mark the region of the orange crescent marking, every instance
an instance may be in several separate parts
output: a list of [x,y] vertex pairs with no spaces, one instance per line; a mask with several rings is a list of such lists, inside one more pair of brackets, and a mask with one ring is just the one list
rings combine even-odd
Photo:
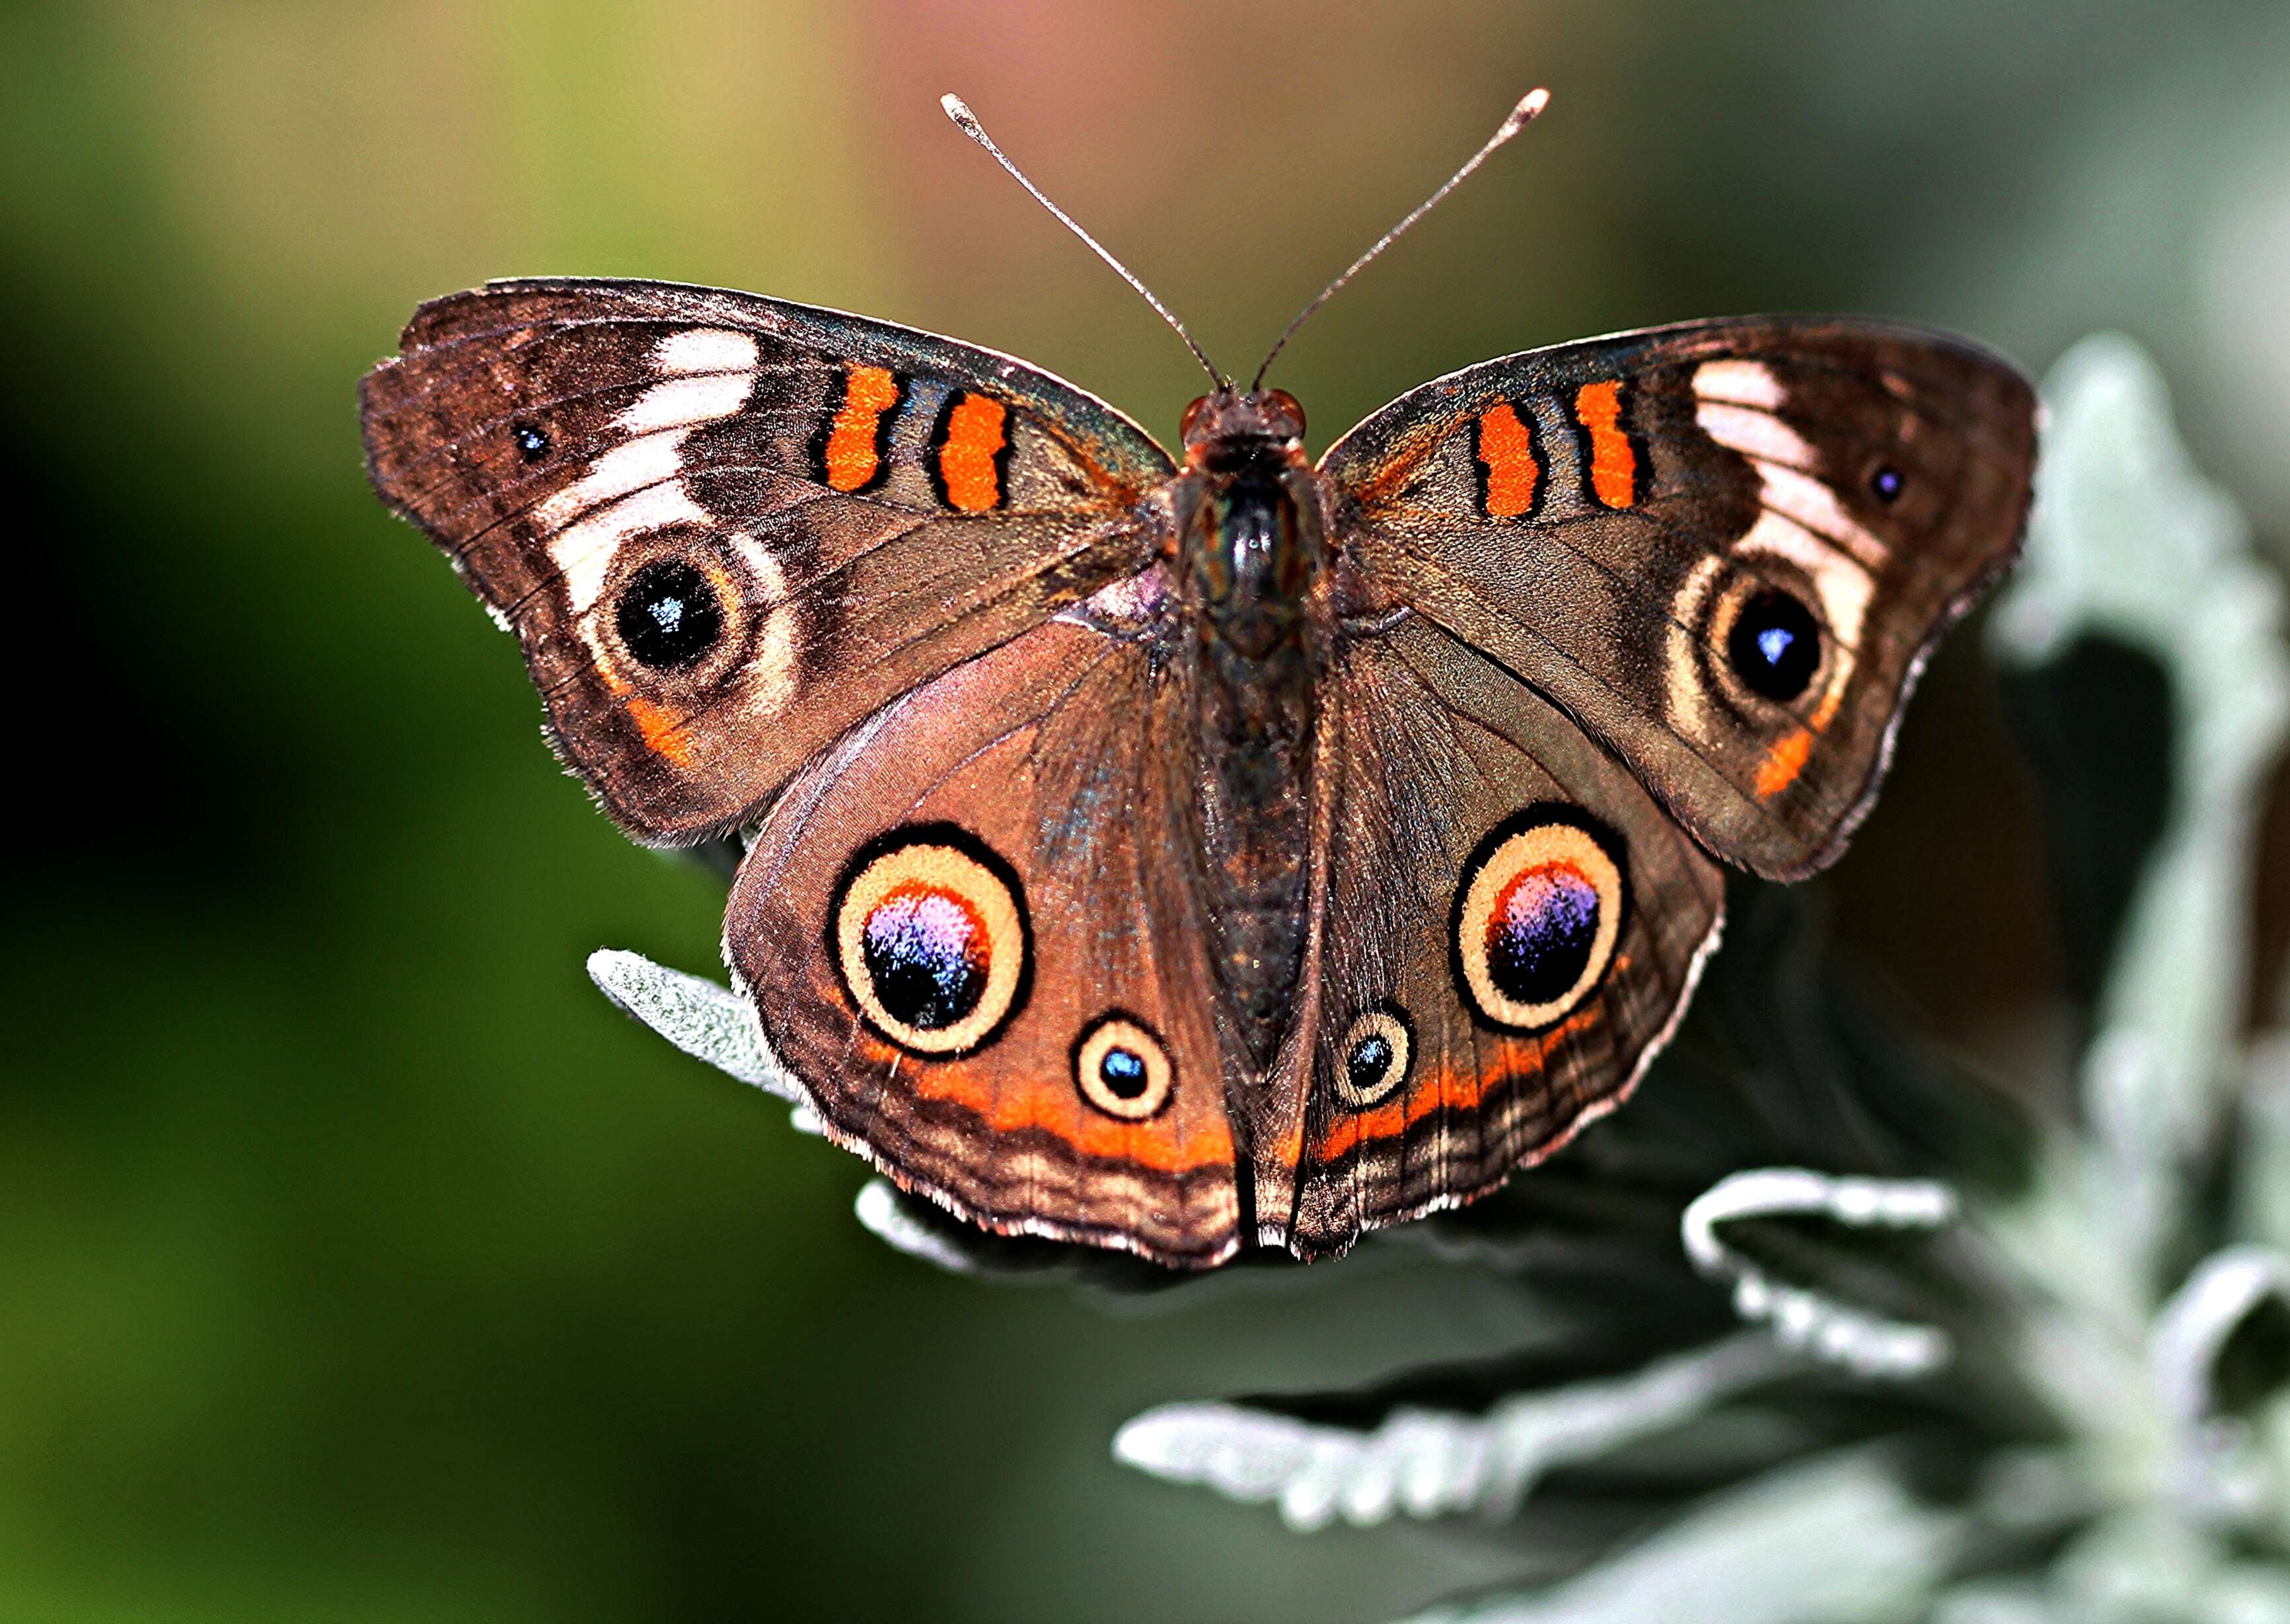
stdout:
[[937,455],[940,476],[949,505],[967,512],[986,512],[998,506],[1002,500],[1002,478],[997,459],[1008,444],[1006,431],[1007,411],[1000,403],[978,394],[965,394],[949,412]]
[[1505,400],[1482,413],[1478,420],[1477,458],[1485,469],[1485,510],[1490,517],[1509,518],[1529,513],[1534,506],[1541,473],[1530,434],[1511,403]]
[[1755,784],[1756,794],[1762,799],[1769,799],[1789,787],[1800,773],[1809,756],[1813,735],[1811,729],[1800,726],[1774,744],[1758,771]]
[[690,767],[693,757],[693,740],[685,730],[690,718],[677,716],[640,696],[631,696],[625,701],[628,713],[637,725],[646,748],[678,767]]
[[1573,405],[1574,415],[1589,436],[1591,456],[1590,482],[1597,499],[1608,508],[1627,508],[1634,504],[1637,457],[1626,435],[1620,428],[1621,384],[1608,380],[1583,386],[1578,390]]
[[1133,1163],[1158,1172],[1181,1174],[1213,1166],[1231,1169],[1236,1148],[1221,1118],[1185,1126],[1173,1109],[1156,1120],[1131,1124],[1087,1109],[1069,1076],[1060,1071],[1054,1083],[1008,1078],[989,1065],[974,1061],[917,1063],[869,1036],[861,1037],[861,1054],[881,1068],[896,1064],[918,1097],[957,1103],[975,1114],[990,1133],[1009,1133],[1029,1129],[1045,1130],[1086,1158]]
[[888,369],[855,364],[850,368],[843,403],[832,420],[822,456],[829,484],[838,492],[855,492],[870,483],[880,470],[881,459],[877,444],[881,417],[899,402],[899,388]]

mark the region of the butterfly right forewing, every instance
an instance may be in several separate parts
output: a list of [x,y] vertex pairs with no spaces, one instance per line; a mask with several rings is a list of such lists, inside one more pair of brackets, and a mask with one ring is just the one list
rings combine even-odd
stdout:
[[2034,458],[2035,396],[2017,370],[1961,340],[1894,324],[1845,319],[1743,318],[1584,341],[1475,365],[1405,396],[1348,434],[1321,461],[1337,495],[1339,539],[1376,593],[1413,606],[1531,684],[1628,760],[1672,812],[1717,854],[1768,876],[1797,878],[1833,860],[1876,791],[1906,693],[1935,638],[2012,560],[2025,517]]

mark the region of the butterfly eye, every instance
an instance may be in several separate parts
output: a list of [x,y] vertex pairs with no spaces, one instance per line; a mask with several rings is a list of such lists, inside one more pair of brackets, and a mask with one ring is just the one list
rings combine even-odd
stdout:
[[1302,436],[1307,427],[1303,408],[1294,396],[1285,390],[1274,388],[1263,391],[1258,396],[1258,403],[1272,423],[1276,431],[1291,438]]
[[1099,1110],[1123,1121],[1138,1122],[1152,1117],[1166,1106],[1173,1090],[1173,1069],[1163,1044],[1139,1022],[1123,1014],[1105,1015],[1089,1028],[1074,1051],[1075,1081],[1084,1099]]
[[637,661],[657,669],[679,670],[697,664],[719,643],[724,631],[724,606],[712,583],[688,562],[670,559],[653,562],[637,571],[619,597],[614,623],[621,643]]
[[1187,406],[1181,418],[1180,433],[1180,442],[1189,442],[1202,413],[1209,404],[1212,397],[1203,396],[1195,399]]
[[1341,1049],[1341,1068],[1335,1082],[1336,1092],[1344,1103],[1359,1109],[1375,1105],[1390,1094],[1406,1079],[1412,1062],[1413,1036],[1403,1014],[1393,1009],[1379,1008],[1364,1012],[1346,1032]]
[[1766,590],[1749,599],[1735,614],[1726,637],[1727,660],[1743,685],[1757,695],[1780,703],[1793,700],[1805,692],[1821,663],[1821,630],[1810,610],[1795,596],[1779,590]]
[[1458,976],[1468,1002],[1484,1020],[1500,1028],[1530,1030],[1549,1026],[1576,1006],[1598,982],[1612,960],[1624,912],[1622,874],[1605,843],[1566,810],[1529,809],[1493,831],[1468,867],[1456,908],[1453,943]]
[[837,954],[846,987],[869,1024],[898,1045],[927,1057],[949,1057],[973,1051],[988,1040],[1013,1012],[1021,993],[1029,949],[1018,884],[993,855],[958,830],[909,830],[872,850],[842,887],[835,907]]
[[1888,464],[1878,465],[1870,476],[1870,484],[1873,494],[1881,501],[1888,505],[1897,500],[1904,487],[1904,477],[1897,468]]

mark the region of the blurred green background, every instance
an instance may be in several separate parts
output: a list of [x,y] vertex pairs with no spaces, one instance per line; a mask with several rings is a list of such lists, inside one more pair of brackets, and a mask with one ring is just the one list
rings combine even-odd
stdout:
[[[1315,1535],[1118,1472],[1106,1446],[1119,1420],[1154,1402],[1253,1388],[1326,1387],[1516,1340],[1517,1309],[1444,1288],[1439,1267],[1401,1247],[1141,1314],[950,1281],[885,1251],[849,1217],[861,1168],[610,1010],[581,969],[606,943],[703,972],[717,964],[715,882],[622,841],[547,756],[520,664],[429,547],[372,500],[359,468],[353,387],[419,300],[504,274],[622,274],[725,284],[869,312],[1024,354],[1168,431],[1198,377],[1147,312],[943,123],[936,96],[958,89],[1012,151],[1238,368],[1333,271],[1445,174],[1531,84],[1553,87],[1548,117],[1317,321],[1277,377],[1309,407],[1317,445],[1402,388],[1476,358],[1593,332],[1759,308],[1874,310],[1966,329],[2038,369],[2087,329],[2122,325],[2164,359],[2196,454],[2247,504],[2279,558],[2290,513],[2290,6],[2245,0],[1335,5],[965,4],[120,4],[0,12],[0,315],[20,692],[42,701],[15,794],[0,1113],[0,1617],[13,1619],[1376,1619],[1505,1570],[1501,1553],[1437,1527]],[[2032,791],[1971,635],[1952,641],[1908,721],[1895,782],[1823,899],[1835,930],[1935,1033],[1999,1069],[2057,1055],[2062,1026]],[[2266,895],[2290,897],[2278,837]]]

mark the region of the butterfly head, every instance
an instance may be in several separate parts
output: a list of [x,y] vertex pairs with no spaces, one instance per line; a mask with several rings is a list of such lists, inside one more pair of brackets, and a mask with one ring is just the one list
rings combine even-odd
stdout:
[[1283,462],[1301,462],[1305,417],[1301,404],[1287,391],[1274,388],[1245,393],[1224,388],[1192,401],[1182,416],[1180,431],[1189,469],[1228,472],[1243,464],[1269,460]]

